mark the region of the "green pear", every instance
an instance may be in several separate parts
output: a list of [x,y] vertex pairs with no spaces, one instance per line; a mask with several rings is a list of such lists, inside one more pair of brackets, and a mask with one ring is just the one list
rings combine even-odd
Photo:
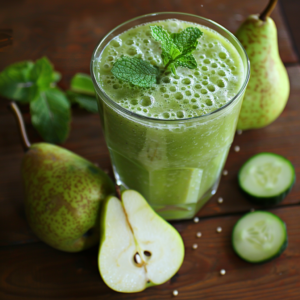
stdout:
[[100,207],[103,201],[109,194],[114,193],[114,184],[107,174],[92,163],[81,157],[61,147],[45,143],[39,143],[30,145],[24,127],[23,121],[16,105],[12,102],[11,107],[17,116],[22,134],[23,143],[26,151],[22,161],[21,171],[25,193],[25,199],[24,203],[27,220],[32,230],[40,240],[57,249],[69,252],[77,252],[91,247],[99,242],[99,223]]
[[98,260],[99,270],[102,278],[107,285],[112,289],[118,292],[130,293],[141,291],[151,286],[162,284],[171,278],[179,270],[184,258],[184,245],[181,237],[174,227],[157,215],[144,198],[137,192],[133,190],[126,190],[121,195],[121,200],[113,196],[109,196],[103,207],[101,221],[101,237]]
[[268,16],[276,4],[277,0],[271,0],[267,7],[261,15],[250,15],[236,32],[236,36],[244,47],[250,60],[251,68],[251,76],[245,94],[237,126],[238,129],[244,130],[264,127],[274,121],[280,115],[284,108],[288,99],[290,87],[287,72],[280,58],[278,49],[277,34],[276,26],[272,19]]

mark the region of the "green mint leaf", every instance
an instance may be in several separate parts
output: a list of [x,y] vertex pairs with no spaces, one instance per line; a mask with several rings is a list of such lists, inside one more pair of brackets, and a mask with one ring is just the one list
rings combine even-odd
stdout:
[[35,92],[35,87],[33,82],[30,77],[31,70],[33,69],[34,65],[31,61],[26,61],[22,62],[16,63],[5,68],[0,74],[0,95],[9,99],[12,99],[24,103],[28,103],[32,98]]
[[169,62],[173,60],[172,56],[164,50],[162,50],[162,54],[161,55],[163,60],[163,64],[166,66]]
[[55,70],[52,74],[52,82],[56,83],[56,82],[60,81],[62,76],[60,75],[62,74],[56,71]]
[[190,69],[194,69],[197,68],[197,63],[192,54],[181,57],[174,62],[175,67],[182,66],[180,67],[185,67]]
[[86,74],[80,73],[76,73],[71,80],[71,82],[70,89],[75,92],[94,96],[95,94],[95,92],[92,80],[90,76]]
[[198,39],[204,34],[197,28],[193,27],[189,27],[179,33],[170,34],[160,26],[150,26],[153,38],[156,40],[161,42],[162,52],[161,56],[166,69],[171,69],[172,73],[176,75],[176,67],[185,67],[190,69],[194,69],[197,67],[197,63],[192,54],[192,53],[196,48],[198,44]]
[[46,142],[55,143],[61,143],[65,141],[68,136],[69,132],[69,125],[71,118],[70,108],[70,104],[63,92],[58,89],[50,88],[49,89],[40,91],[35,98],[30,104],[30,108],[32,124],[37,130]]
[[[161,42],[162,51],[164,54],[163,61],[164,59],[164,64],[167,64],[170,60],[174,60],[177,56],[181,54],[181,52],[177,45],[174,42],[170,34],[160,26],[150,26],[152,35],[154,39]],[[169,61],[166,60],[167,56],[169,60]]]
[[31,76],[31,80],[37,85],[40,90],[43,90],[48,89],[53,81],[54,77],[53,72],[54,74],[53,66],[49,60],[45,57],[42,58],[38,60],[37,60],[33,68],[32,68],[30,76]]
[[67,93],[66,93],[68,98],[71,103],[77,103],[79,106],[80,107],[92,113],[98,113],[98,107],[96,98],[93,96],[85,95],[76,93],[76,92],[71,91],[67,91]]
[[115,77],[119,79],[133,84],[142,87],[150,87],[156,82],[158,74],[158,69],[152,65],[148,62],[141,59],[135,57],[131,58],[129,57],[123,56],[115,62],[111,71]]
[[204,34],[198,28],[194,27],[189,27],[179,33],[175,33],[171,34],[173,41],[181,52],[181,55],[185,55],[189,54],[196,49],[197,45],[198,45],[198,41],[197,40]]

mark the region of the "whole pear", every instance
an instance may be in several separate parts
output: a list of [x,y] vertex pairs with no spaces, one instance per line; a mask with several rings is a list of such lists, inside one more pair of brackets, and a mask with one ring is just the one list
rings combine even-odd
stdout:
[[269,16],[277,1],[271,0],[268,6],[261,15],[250,15],[236,32],[236,36],[244,47],[249,57],[251,66],[251,76],[245,94],[237,126],[237,128],[243,130],[263,127],[271,123],[280,115],[284,108],[288,99],[290,87],[287,72],[279,56],[276,27],[274,21]]
[[11,107],[15,114],[19,122],[24,147],[26,151],[22,161],[21,171],[25,193],[25,197],[24,204],[27,220],[32,230],[37,236],[40,239],[49,245],[60,250],[70,252],[77,252],[88,248],[98,243],[100,235],[99,229],[100,219],[100,207],[103,201],[109,194],[113,194],[115,189],[112,181],[105,172],[87,160],[61,147],[45,143],[29,144],[21,115],[15,103],[11,103]]
[[49,245],[57,249],[70,252],[77,252],[88,248],[98,243],[100,234],[99,231],[99,219],[101,202],[110,194],[114,192],[114,185],[107,174],[90,162],[79,156],[67,150],[60,147],[45,143],[40,143],[32,145],[23,157],[21,170],[25,192],[25,210],[28,222],[34,233],[43,241]]

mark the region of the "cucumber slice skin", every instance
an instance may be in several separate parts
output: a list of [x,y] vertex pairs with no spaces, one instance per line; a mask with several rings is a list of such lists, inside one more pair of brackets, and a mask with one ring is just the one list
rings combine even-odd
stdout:
[[[282,156],[274,153],[268,152],[261,152],[251,157],[243,164],[238,173],[238,180],[239,188],[243,195],[251,202],[255,204],[266,206],[270,206],[275,205],[281,202],[289,193],[293,187],[296,181],[296,174],[295,169],[293,165],[289,160]],[[251,161],[251,160],[260,155],[268,155],[280,158],[280,159],[285,161],[290,167],[293,173],[293,178],[291,184],[284,190],[280,193],[274,196],[268,197],[261,196],[259,197],[250,193],[250,192],[245,190],[241,181],[241,173],[243,169],[243,167]]]
[[[233,249],[237,256],[238,256],[243,260],[249,263],[254,264],[263,264],[268,262],[278,257],[284,252],[288,245],[288,236],[285,222],[277,216],[274,214],[266,211],[262,211],[258,210],[256,211],[247,213],[238,220],[234,226],[232,232],[231,240]],[[283,241],[281,246],[275,254],[266,259],[261,260],[257,261],[251,261],[240,255],[235,246],[234,235],[235,230],[240,220],[244,219],[246,217],[250,214],[257,213],[255,212],[260,212],[272,215],[274,217],[281,223],[285,231],[285,240]]]

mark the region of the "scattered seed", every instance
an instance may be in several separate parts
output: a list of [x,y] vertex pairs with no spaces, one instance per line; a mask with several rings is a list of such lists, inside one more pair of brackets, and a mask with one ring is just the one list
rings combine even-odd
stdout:
[[228,171],[226,170],[224,170],[223,173],[224,176],[227,176],[228,175]]
[[194,218],[194,223],[198,223],[199,222],[199,218],[197,217]]
[[234,17],[237,21],[242,21],[244,19],[243,15],[239,14],[235,14]]
[[234,149],[235,152],[239,152],[240,151],[240,147],[239,146],[235,146]]
[[198,245],[197,244],[193,244],[192,248],[195,249],[199,248],[198,247]]
[[226,274],[226,270],[225,269],[221,269],[220,272],[221,275],[225,275]]
[[220,203],[220,204],[224,202],[222,201],[224,201],[222,197],[219,197],[218,199],[218,203]]
[[197,232],[196,235],[199,239],[202,235],[202,233],[201,232]]
[[242,134],[242,130],[237,130],[237,134],[240,135]]
[[218,233],[222,232],[222,228],[221,227],[217,227],[216,230]]
[[176,290],[174,290],[173,293],[174,296],[177,296],[178,295],[178,291]]

